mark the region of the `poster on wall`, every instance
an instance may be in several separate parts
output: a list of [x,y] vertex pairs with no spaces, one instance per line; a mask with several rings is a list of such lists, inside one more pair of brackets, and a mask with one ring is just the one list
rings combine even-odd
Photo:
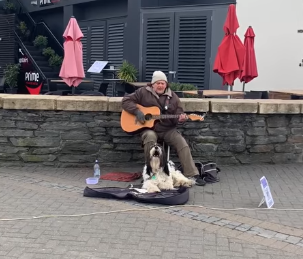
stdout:
[[19,62],[21,66],[20,69],[18,87],[18,93],[24,94],[39,95],[43,86],[44,82],[44,81],[40,74],[36,70],[30,60],[24,52],[19,48]]
[[56,3],[60,2],[60,0],[32,0],[31,3],[31,5],[37,6],[39,2],[39,6],[41,7],[44,7],[52,5]]

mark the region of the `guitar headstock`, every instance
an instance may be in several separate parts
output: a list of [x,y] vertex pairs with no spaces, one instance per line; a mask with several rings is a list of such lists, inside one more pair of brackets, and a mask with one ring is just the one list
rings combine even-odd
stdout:
[[205,115],[202,116],[197,114],[191,114],[187,115],[188,119],[190,119],[192,121],[204,121],[204,119]]

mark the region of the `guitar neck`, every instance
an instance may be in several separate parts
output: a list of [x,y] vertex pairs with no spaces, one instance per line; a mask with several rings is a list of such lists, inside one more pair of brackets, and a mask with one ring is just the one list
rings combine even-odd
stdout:
[[161,119],[165,119],[178,118],[181,116],[179,115],[168,115],[165,114],[161,115],[153,115],[152,118],[157,120]]

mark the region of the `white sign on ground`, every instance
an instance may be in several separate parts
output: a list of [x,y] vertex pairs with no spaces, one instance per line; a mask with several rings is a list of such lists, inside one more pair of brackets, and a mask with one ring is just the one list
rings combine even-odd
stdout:
[[260,207],[265,201],[267,206],[269,208],[270,208],[274,205],[274,201],[271,193],[270,188],[268,184],[268,182],[265,176],[263,176],[260,180],[262,192],[263,192],[263,197],[258,207]]

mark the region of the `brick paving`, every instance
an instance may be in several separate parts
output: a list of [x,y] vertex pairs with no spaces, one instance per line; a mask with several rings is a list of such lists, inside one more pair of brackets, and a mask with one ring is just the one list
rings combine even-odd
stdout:
[[[160,206],[141,204],[134,202],[87,198],[82,196],[85,185],[85,178],[91,175],[91,169],[61,169],[42,167],[10,168],[0,168],[0,219],[28,218],[44,215],[71,215],[65,217],[46,216],[41,218],[0,221],[0,258],[123,258],[217,258],[222,259],[233,258],[286,259],[303,257],[303,211],[277,210],[252,210],[258,206],[261,196],[259,180],[263,175],[267,176],[275,201],[275,209],[301,209],[303,201],[302,172],[299,165],[278,166],[274,165],[258,166],[222,167],[221,182],[203,187],[195,187],[190,190],[191,195],[188,205],[200,205],[206,207],[192,207],[188,206],[168,208]],[[98,186],[117,186],[126,187],[128,183],[101,181]],[[77,214],[87,214],[97,212],[105,212],[101,214],[77,217],[71,216]],[[106,214],[107,211],[128,210],[131,211]],[[230,210],[228,209],[247,208],[251,210]],[[122,169],[136,172],[141,169]],[[224,208],[228,210],[215,210],[210,208]],[[156,210],[145,210],[155,206]],[[111,171],[119,171],[115,168]]]

